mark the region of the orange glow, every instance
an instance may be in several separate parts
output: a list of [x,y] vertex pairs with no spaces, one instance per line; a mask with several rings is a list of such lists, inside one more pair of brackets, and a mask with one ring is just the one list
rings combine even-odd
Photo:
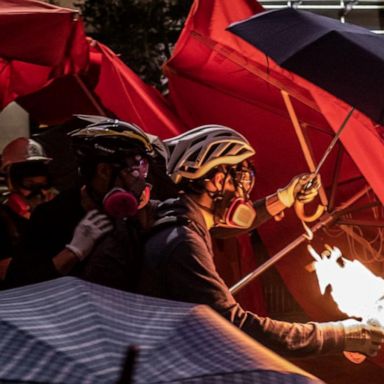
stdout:
[[337,247],[332,248],[326,245],[327,250],[320,255],[316,252],[312,246],[308,246],[308,250],[315,260],[314,264],[321,293],[324,294],[328,286],[331,290],[331,296],[341,311],[350,316],[360,317],[366,321],[373,322],[384,325],[384,280],[373,273],[357,260],[351,261],[342,257],[341,251]]

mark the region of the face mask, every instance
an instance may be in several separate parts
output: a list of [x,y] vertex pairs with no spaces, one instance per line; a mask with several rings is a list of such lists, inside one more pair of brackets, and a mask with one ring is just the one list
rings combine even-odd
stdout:
[[29,204],[22,196],[17,193],[12,193],[8,196],[7,203],[8,207],[17,214],[29,220],[31,212],[31,208]]
[[134,216],[138,210],[138,201],[135,196],[131,193],[121,188],[114,188],[106,194],[103,200],[103,207],[105,212],[110,216],[117,219],[121,219]]
[[39,205],[43,203],[47,202],[52,198],[49,198],[40,191],[38,193],[37,191],[25,197],[24,197],[28,203],[30,207],[31,212],[32,211]]
[[214,209],[215,225],[221,227],[245,229],[250,228],[256,216],[256,212],[249,198],[249,193],[253,186],[253,174],[247,169],[238,171],[232,167],[227,174],[231,176],[237,192],[231,191],[224,191],[214,199]]
[[149,200],[150,196],[150,186],[151,185],[147,184],[141,194],[140,198],[138,200],[133,193],[127,191],[122,188],[116,187],[109,191],[105,196],[103,200],[103,208],[106,213],[110,216],[116,219],[122,219],[134,216],[137,212],[141,208],[146,205]]
[[234,228],[243,228],[245,229],[250,228],[256,216],[256,212],[251,203],[241,198],[235,198],[231,203],[226,212],[224,218],[224,223],[219,226],[224,226]]
[[57,192],[54,188],[50,188],[50,186],[45,184],[41,185],[37,184],[32,186],[26,187],[22,187],[16,192],[11,193],[8,199],[8,204],[14,212],[26,218],[30,218],[30,215],[37,206],[41,204],[49,201],[56,196]]

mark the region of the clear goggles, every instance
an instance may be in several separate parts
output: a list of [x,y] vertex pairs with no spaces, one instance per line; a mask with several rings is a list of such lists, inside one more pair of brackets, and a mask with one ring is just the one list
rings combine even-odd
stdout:
[[131,170],[135,168],[139,169],[142,173],[147,173],[148,171],[149,165],[149,161],[147,156],[142,153],[138,151],[131,151],[127,152],[124,152],[123,156],[120,157],[118,163],[120,168],[123,169]]
[[251,192],[254,186],[255,182],[255,170],[253,164],[247,161],[245,161],[237,165],[230,167],[228,171],[233,181],[234,185],[236,189],[241,189],[248,197]]

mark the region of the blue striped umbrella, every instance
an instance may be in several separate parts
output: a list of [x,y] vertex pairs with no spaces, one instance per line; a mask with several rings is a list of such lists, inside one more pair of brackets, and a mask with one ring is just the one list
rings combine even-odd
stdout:
[[[307,374],[253,341],[206,306],[157,299],[128,293],[94,284],[70,277],[63,278],[1,292],[0,297],[0,382],[35,383],[104,383],[233,383],[321,383],[318,379]],[[126,351],[129,346],[135,346],[138,350],[133,366],[127,366]],[[132,375],[124,381],[122,374],[131,371]]]

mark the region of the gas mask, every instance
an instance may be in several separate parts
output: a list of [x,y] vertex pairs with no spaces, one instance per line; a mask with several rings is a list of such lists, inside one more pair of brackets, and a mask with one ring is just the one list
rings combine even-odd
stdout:
[[39,184],[23,185],[23,184],[16,190],[11,193],[7,199],[7,203],[10,208],[19,215],[26,218],[29,218],[34,209],[39,205],[46,202],[50,201],[53,197],[57,195],[57,191],[48,184]]
[[131,192],[119,187],[115,187],[110,190],[104,197],[103,202],[103,207],[105,212],[110,216],[117,219],[122,219],[134,216],[140,208],[141,209],[149,200],[150,196],[150,185],[147,183],[142,191],[139,199]]
[[151,186],[145,181],[148,171],[148,160],[137,153],[132,156],[127,156],[122,163],[117,167],[118,173],[117,177],[118,181],[103,198],[103,207],[105,212],[112,217],[118,219],[122,219],[134,216],[138,210],[145,206],[148,202],[150,198],[150,194]]
[[[214,198],[214,209],[215,225],[221,227],[245,229],[250,228],[256,217],[256,213],[249,195],[254,185],[254,173],[253,169],[249,163],[242,163],[238,165],[231,167],[227,170],[222,189]],[[224,185],[226,181],[227,177],[231,177],[236,191],[232,191],[224,190]]]

